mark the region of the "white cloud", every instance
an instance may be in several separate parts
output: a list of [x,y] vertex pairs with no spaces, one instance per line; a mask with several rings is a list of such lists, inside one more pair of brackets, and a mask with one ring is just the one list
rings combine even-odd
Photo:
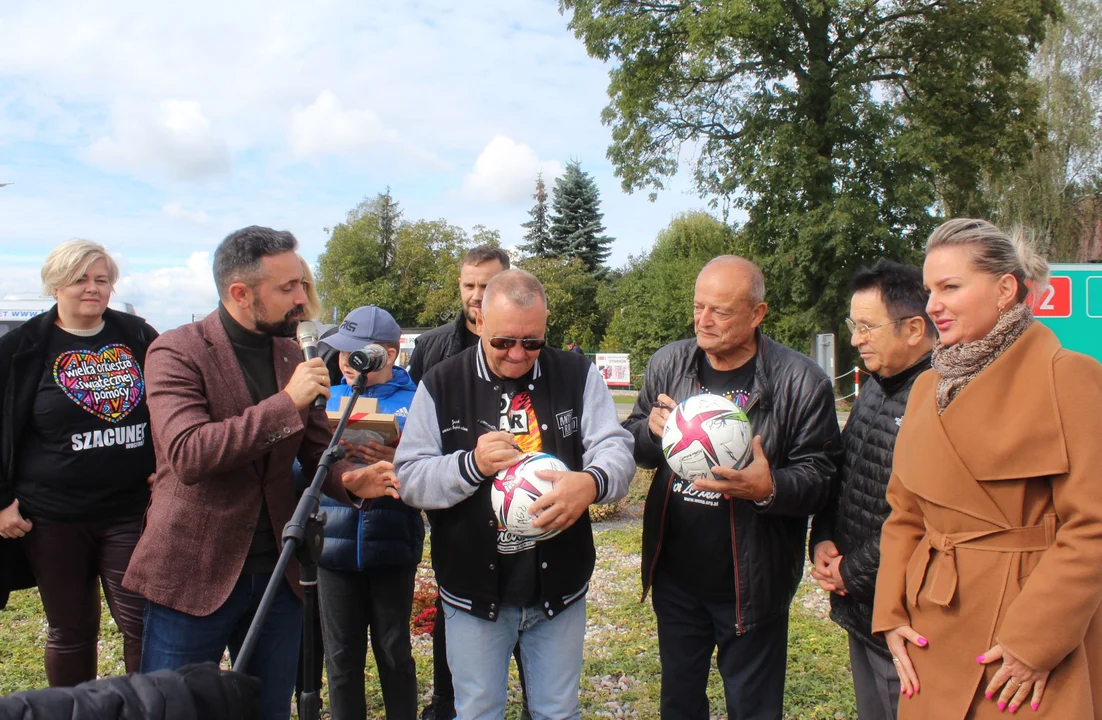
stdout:
[[369,109],[347,109],[331,91],[323,90],[312,104],[305,108],[296,108],[291,115],[290,142],[293,152],[301,158],[327,154],[335,154],[363,149],[386,140],[397,140],[397,134],[385,132],[376,114]]
[[556,160],[540,160],[534,150],[528,145],[516,142],[510,138],[500,135],[495,137],[487,144],[478,157],[471,172],[464,177],[462,194],[465,198],[476,201],[517,204],[529,199],[533,192],[537,174],[542,172],[544,181],[548,184],[563,171],[562,164]]
[[151,168],[177,180],[198,181],[228,173],[231,166],[230,155],[226,143],[215,135],[199,103],[192,101],[165,99],[154,105],[129,101],[116,101],[112,111],[113,133],[111,137],[102,137],[85,150],[87,160],[106,168],[126,170],[144,176]]
[[211,224],[211,218],[209,214],[201,210],[186,210],[178,203],[169,203],[162,206],[162,213],[171,219],[181,220],[205,226]]
[[212,274],[212,260],[210,252],[193,252],[184,266],[171,266],[147,271],[124,274],[116,288],[116,296],[135,305],[137,313],[147,319],[156,329],[161,330],[190,322],[193,314],[204,315],[217,308],[218,298]]
[[314,102],[306,108],[296,107],[291,112],[289,142],[292,152],[299,158],[314,158],[325,155],[337,155],[367,151],[393,150],[440,169],[447,169],[445,165],[431,153],[422,150],[405,141],[396,131],[386,128],[375,112],[368,108],[346,108],[334,93],[327,89],[320,92]]

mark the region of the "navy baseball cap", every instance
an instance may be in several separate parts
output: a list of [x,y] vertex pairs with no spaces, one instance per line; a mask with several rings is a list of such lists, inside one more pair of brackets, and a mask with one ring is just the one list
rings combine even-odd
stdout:
[[372,343],[400,343],[401,328],[392,316],[386,311],[374,305],[357,308],[349,313],[339,327],[337,332],[324,338],[324,343],[341,352],[350,352],[361,349],[366,345]]

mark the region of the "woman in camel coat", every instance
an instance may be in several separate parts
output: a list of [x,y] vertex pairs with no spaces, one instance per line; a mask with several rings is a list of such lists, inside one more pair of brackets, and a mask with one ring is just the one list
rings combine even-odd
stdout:
[[893,511],[884,526],[872,630],[884,633],[901,678],[900,718],[992,718],[1030,705],[1030,716],[1067,720],[1102,719],[1102,364],[1062,348],[1053,333],[1034,319],[1025,301],[1027,280],[1038,287],[1047,283],[1048,265],[1022,240],[1014,241],[985,220],[952,220],[938,228],[927,243],[924,280],[931,293],[927,309],[939,332],[931,370],[916,380],[898,438],[888,496]]

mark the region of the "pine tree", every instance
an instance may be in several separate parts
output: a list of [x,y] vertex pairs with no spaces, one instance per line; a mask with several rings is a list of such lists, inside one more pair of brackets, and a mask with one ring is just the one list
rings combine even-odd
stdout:
[[547,203],[548,197],[545,184],[542,178],[542,171],[537,176],[535,192],[532,197],[537,202],[529,212],[531,219],[521,225],[528,230],[524,237],[525,242],[522,246],[522,250],[534,256],[546,256],[551,241],[550,230],[550,221]]
[[382,270],[388,270],[395,259],[398,229],[402,214],[397,202],[392,198],[389,185],[384,193],[379,193],[375,201],[379,227],[379,240],[381,251]]
[[550,224],[550,237],[547,254],[570,258],[575,257],[581,260],[589,273],[602,277],[606,269],[603,264],[609,255],[613,238],[603,235],[605,228],[602,223],[603,215],[600,211],[599,191],[591,177],[581,170],[579,161],[571,161],[567,166],[564,174],[556,180],[552,205],[553,212]]

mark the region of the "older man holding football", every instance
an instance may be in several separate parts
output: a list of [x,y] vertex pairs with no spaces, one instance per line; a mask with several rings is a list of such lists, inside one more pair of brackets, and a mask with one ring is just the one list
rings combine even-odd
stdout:
[[[733,720],[779,720],[782,716],[789,606],[802,575],[804,543],[809,516],[819,510],[828,498],[838,459],[839,437],[831,380],[807,357],[765,337],[759,327],[766,315],[765,284],[761,271],[748,259],[721,255],[706,265],[696,279],[693,310],[695,338],[667,344],[652,356],[635,407],[623,426],[635,437],[635,459],[640,466],[657,469],[644,510],[642,579],[645,592],[652,590],[662,668],[661,715],[670,720],[707,720],[710,714],[706,690],[711,658],[717,647],[729,718]],[[747,413],[754,433],[750,461],[739,470],[715,466],[711,477],[688,480],[672,473],[660,443],[666,421],[677,404],[702,393],[725,396]]]
[[[585,627],[585,598],[596,555],[587,510],[590,503],[613,503],[625,495],[634,472],[630,435],[618,425],[614,403],[598,370],[581,355],[546,347],[547,300],[538,279],[522,270],[500,272],[487,286],[478,323],[480,343],[432,367],[424,377],[412,402],[395,461],[406,504],[428,510],[432,523],[432,558],[446,620],[448,663],[453,675],[458,720],[499,720],[505,712],[509,657],[519,640],[531,716],[559,720],[580,717],[578,698]],[[537,529],[555,535],[544,538],[512,535],[497,518],[491,503],[495,476],[531,452],[549,453],[563,462],[568,470],[537,473],[554,485],[529,507]]]

